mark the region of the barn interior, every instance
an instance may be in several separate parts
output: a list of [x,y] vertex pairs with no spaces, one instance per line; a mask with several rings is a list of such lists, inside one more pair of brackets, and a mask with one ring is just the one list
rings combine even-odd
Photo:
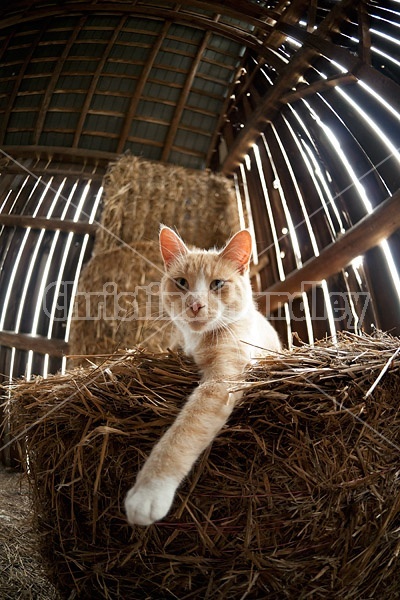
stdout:
[[[0,379],[5,396],[1,459],[9,468],[20,461],[21,444],[14,442],[8,404],[10,386],[21,377],[28,383],[37,377],[64,376],[80,364],[88,365],[136,344],[153,351],[158,340],[151,325],[123,324],[107,317],[104,306],[116,288],[104,287],[115,281],[123,292],[156,281],[161,264],[156,243],[160,221],[177,229],[188,242],[205,248],[221,244],[239,228],[249,228],[253,237],[252,283],[259,307],[271,320],[288,350],[314,346],[321,340],[341,341],[341,334],[373,336],[387,331],[396,340],[400,334],[400,0],[190,0],[182,2],[152,0],[3,0],[0,9]],[[84,318],[88,296],[96,296],[95,319]]]

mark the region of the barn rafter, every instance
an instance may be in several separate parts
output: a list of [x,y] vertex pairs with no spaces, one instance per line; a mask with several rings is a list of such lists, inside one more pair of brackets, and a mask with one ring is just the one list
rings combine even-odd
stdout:
[[[281,24],[280,29],[302,45],[290,62],[282,68],[271,89],[261,98],[255,110],[246,116],[246,125],[232,142],[222,168],[225,173],[230,173],[236,168],[258,136],[266,122],[271,122],[284,105],[311,93],[315,93],[333,86],[354,83],[361,78],[373,86],[379,88],[381,94],[400,111],[400,84],[389,80],[371,66],[369,58],[370,39],[366,32],[367,28],[366,24],[365,3],[348,0],[341,0],[321,23],[316,32],[308,32],[288,24]],[[330,38],[340,24],[347,19],[347,13],[359,5],[359,25],[363,35],[360,39],[360,56],[355,56],[343,48],[332,43]],[[346,73],[341,73],[325,79],[321,79],[308,86],[302,85],[302,77],[320,54],[346,67]],[[235,110],[235,103],[229,109]]]

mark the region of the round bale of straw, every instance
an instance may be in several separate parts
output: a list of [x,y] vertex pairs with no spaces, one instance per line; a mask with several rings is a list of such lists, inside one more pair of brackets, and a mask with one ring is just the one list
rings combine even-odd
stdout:
[[399,597],[400,581],[400,447],[400,377],[399,340],[383,334],[374,338],[343,334],[336,345],[328,341],[260,361],[251,367],[245,382],[246,392],[227,425],[197,463],[175,498],[172,511],[164,520],[147,528],[128,527],[123,512],[123,499],[150,450],[164,430],[169,427],[199,377],[191,363],[179,355],[138,351],[117,356],[101,365],[15,385],[10,407],[16,432],[26,443],[27,475],[31,483],[33,506],[47,569],[65,598],[108,599],[282,599],[392,600]]

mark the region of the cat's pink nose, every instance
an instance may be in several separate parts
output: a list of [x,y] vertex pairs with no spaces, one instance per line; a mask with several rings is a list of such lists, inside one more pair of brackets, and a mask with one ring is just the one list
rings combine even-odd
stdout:
[[194,303],[190,305],[190,308],[194,315],[197,316],[197,315],[204,306],[199,302],[195,301]]

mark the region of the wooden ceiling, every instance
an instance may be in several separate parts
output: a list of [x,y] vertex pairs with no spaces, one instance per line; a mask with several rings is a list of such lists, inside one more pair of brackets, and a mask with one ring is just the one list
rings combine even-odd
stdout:
[[[340,2],[312,0],[274,1],[179,2],[149,1],[17,0],[3,4],[0,10],[0,145],[13,154],[65,154],[75,160],[108,160],[128,150],[143,157],[195,168],[222,168],[228,174],[237,166],[264,126],[287,103],[307,94],[341,83],[353,82],[362,74],[384,88],[390,97],[399,99],[399,87],[371,65],[367,2],[344,0]],[[320,56],[327,56],[346,65],[348,73],[315,82],[305,90],[301,78]],[[357,54],[334,41],[347,22],[358,21],[360,40]],[[259,73],[269,71],[273,85],[266,88]],[[289,36],[298,46],[284,44]],[[242,115],[240,123],[232,127],[238,114]]]

